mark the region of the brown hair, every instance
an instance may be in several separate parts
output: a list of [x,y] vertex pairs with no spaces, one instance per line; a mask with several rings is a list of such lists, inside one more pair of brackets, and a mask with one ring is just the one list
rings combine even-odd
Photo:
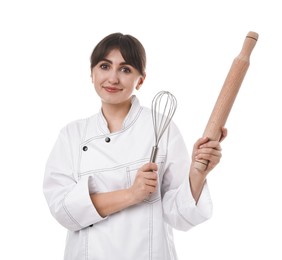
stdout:
[[145,50],[142,44],[134,37],[130,35],[126,35],[119,33],[114,33],[107,36],[98,43],[94,49],[92,53],[90,58],[91,66],[91,70],[102,60],[108,55],[110,51],[114,49],[118,49],[123,57],[125,62],[137,69],[142,76],[145,76],[146,60],[146,55]]

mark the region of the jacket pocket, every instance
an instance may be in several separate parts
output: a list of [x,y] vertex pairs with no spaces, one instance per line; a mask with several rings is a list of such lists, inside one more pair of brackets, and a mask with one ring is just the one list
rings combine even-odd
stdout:
[[[89,189],[90,193],[94,193],[109,192],[128,188],[132,186],[135,180],[136,175],[138,171],[138,169],[149,161],[145,160],[140,160],[122,165],[115,167],[109,168],[97,169],[80,174],[81,178],[88,176],[92,176],[89,180]],[[163,161],[161,157],[156,163],[158,164],[158,184],[156,192],[155,192],[143,202],[149,203],[153,203],[157,201],[161,198],[160,185],[162,178],[162,171]]]
[[120,167],[104,169],[95,170],[80,175],[83,176],[91,176],[91,178],[89,178],[89,189],[90,193],[96,193],[109,192],[119,190],[126,189],[129,187],[130,181],[128,176],[126,172],[126,167],[122,166],[124,167]]

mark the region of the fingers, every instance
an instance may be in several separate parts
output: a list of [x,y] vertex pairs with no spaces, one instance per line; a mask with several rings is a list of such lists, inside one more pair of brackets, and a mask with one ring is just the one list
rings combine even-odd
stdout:
[[147,186],[156,187],[157,185],[157,179],[152,180],[154,179],[147,179],[146,178],[145,183]]
[[200,145],[199,148],[200,149],[214,149],[220,151],[222,150],[221,146],[219,141],[211,141],[213,140],[209,141]]
[[209,161],[214,157],[221,157],[221,151],[222,149],[220,143],[217,141],[209,141],[207,142],[202,144],[197,148],[199,149],[195,149],[194,154],[196,160],[202,159],[209,160]]
[[217,151],[213,149],[214,150],[203,150],[198,152],[195,157],[196,160],[205,160],[211,162],[217,163],[219,162],[221,157],[222,157],[222,155],[220,151]]
[[198,149],[199,147],[205,143],[206,143],[210,140],[209,139],[208,137],[203,137],[199,139],[198,139],[194,145],[194,149]]
[[156,163],[150,163],[152,162],[145,164],[140,168],[141,171],[146,172],[157,171],[158,169],[158,167]]
[[156,192],[158,185],[158,175],[156,171],[158,170],[157,164],[153,163],[148,163],[144,165],[137,171],[137,173],[134,182],[130,189],[137,202],[137,203],[141,202],[153,193]]
[[222,156],[221,150],[222,150],[220,142],[224,140],[224,139],[227,135],[227,130],[226,128],[222,128],[222,134],[220,140],[218,141],[209,140],[209,138],[205,137],[198,139],[194,145],[193,149],[192,158],[192,162],[198,161],[199,160],[203,160],[208,161],[208,166],[205,170],[204,172],[206,175],[210,171],[219,163]]
[[[207,137],[203,137],[199,139],[198,139],[194,145],[194,148],[197,148],[206,143],[209,142],[209,138]],[[223,127],[222,127],[221,131],[221,135],[219,141],[220,142],[221,142],[227,137],[228,133],[227,128]]]
[[223,127],[222,126],[222,131],[221,138],[220,136],[219,142],[222,142],[226,137],[228,133],[227,129]]

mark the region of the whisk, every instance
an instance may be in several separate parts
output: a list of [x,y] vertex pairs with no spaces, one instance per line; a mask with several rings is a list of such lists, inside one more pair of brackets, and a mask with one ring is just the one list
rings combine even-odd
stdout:
[[150,162],[155,162],[156,160],[158,150],[158,146],[159,142],[170,123],[175,112],[177,107],[177,101],[174,95],[167,91],[159,91],[155,96],[152,101],[151,108],[153,124],[154,128],[155,140],[155,144],[152,149],[150,160]]

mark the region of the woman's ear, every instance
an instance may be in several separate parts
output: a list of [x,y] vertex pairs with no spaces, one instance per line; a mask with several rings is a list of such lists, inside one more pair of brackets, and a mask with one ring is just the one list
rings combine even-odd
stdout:
[[146,77],[146,73],[145,75],[140,77],[139,81],[136,87],[136,90],[139,90],[143,83]]

